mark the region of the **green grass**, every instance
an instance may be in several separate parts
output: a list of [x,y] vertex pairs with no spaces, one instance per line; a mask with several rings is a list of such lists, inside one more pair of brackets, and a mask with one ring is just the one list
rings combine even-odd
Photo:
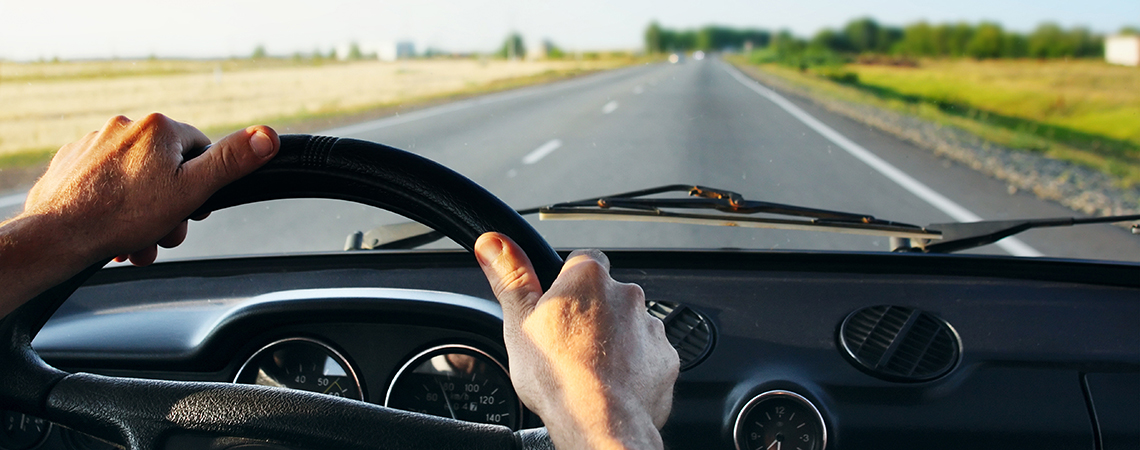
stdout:
[[741,57],[733,62],[756,68],[801,88],[838,99],[885,108],[965,130],[986,140],[1009,148],[1034,152],[1094,168],[1115,177],[1123,187],[1140,185],[1140,70],[1112,66],[1096,61],[1018,61],[928,60],[915,67],[848,64],[841,68],[844,76],[836,76],[836,68],[802,71],[772,64],[750,65]]

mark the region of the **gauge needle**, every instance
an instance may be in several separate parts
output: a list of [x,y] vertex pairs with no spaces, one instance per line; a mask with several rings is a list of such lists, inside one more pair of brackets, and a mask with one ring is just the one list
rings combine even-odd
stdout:
[[768,446],[766,450],[772,450],[774,446],[776,450],[780,450],[782,445],[781,444],[779,440],[773,440],[773,442]]
[[450,413],[452,418],[456,419],[453,409],[448,398],[447,392],[444,389],[441,382],[437,378],[437,383],[439,386],[443,395],[445,402]]

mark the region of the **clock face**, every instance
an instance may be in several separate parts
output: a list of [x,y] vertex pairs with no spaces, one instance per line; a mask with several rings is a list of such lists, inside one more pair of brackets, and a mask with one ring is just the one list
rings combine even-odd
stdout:
[[823,450],[826,444],[826,429],[821,416],[817,409],[804,397],[788,391],[768,391],[754,398],[743,408],[737,419],[735,438],[737,450]]

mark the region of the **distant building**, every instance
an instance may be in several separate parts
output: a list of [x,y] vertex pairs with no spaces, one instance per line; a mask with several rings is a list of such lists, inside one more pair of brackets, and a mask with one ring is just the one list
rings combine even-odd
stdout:
[[380,45],[376,52],[377,58],[382,61],[394,61],[400,59],[409,59],[415,57],[415,50],[414,43],[410,41],[399,41],[397,42],[391,42]]
[[344,43],[336,48],[336,55],[338,59],[343,60],[353,59],[355,57],[370,58],[374,57],[382,61],[394,61],[400,59],[407,59],[415,57],[415,50],[414,43],[410,41],[388,41],[390,42],[360,44],[357,48],[359,54],[354,56],[352,48],[353,43]]
[[1110,36],[1105,39],[1105,58],[1108,63],[1135,67],[1140,65],[1140,36],[1136,35],[1118,35],[1116,36]]

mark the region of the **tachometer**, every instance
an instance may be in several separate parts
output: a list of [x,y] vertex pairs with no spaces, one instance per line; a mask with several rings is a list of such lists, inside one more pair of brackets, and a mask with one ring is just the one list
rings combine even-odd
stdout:
[[446,345],[429,349],[410,359],[397,373],[386,395],[385,406],[466,421],[507,426],[516,431],[520,424],[522,406],[511,384],[506,368],[487,353],[473,347],[462,345]]
[[358,378],[346,359],[338,352],[328,345],[316,340],[305,338],[290,338],[274,342],[257,351],[240,369],[235,379],[235,383],[252,384],[289,388],[360,400],[364,399],[363,392]]

